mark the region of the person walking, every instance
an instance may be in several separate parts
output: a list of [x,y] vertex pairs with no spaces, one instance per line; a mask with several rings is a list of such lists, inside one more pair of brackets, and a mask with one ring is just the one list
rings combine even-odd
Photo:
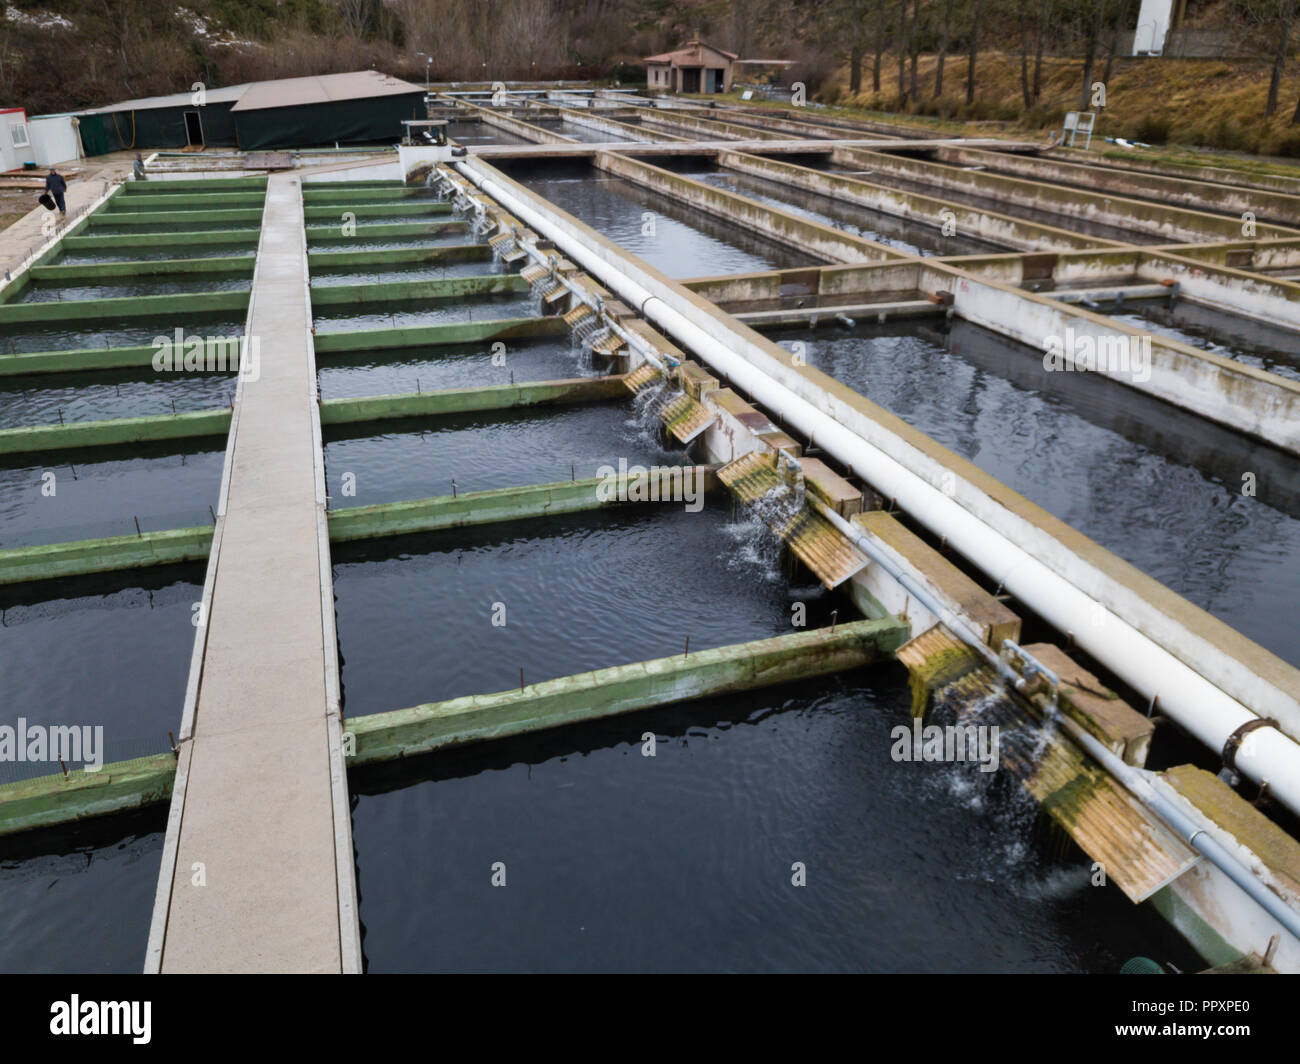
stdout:
[[133,180],[146,180],[145,164],[141,153],[137,153],[133,162]]
[[63,218],[66,218],[66,206],[65,195],[67,188],[66,179],[52,166],[45,180],[45,190],[54,200]]

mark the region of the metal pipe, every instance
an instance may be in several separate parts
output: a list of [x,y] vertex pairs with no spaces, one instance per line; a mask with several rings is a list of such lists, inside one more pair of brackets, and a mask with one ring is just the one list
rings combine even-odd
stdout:
[[[764,405],[851,468],[866,472],[877,490],[896,501],[936,535],[945,536],[952,545],[1057,628],[1073,632],[1078,644],[1146,698],[1159,697],[1164,713],[1217,752],[1238,727],[1265,714],[1289,722],[1292,732],[1299,731],[1300,709],[1294,697],[1252,677],[1237,678],[1262,703],[1259,715],[1178,657],[1005,534],[982,521],[948,494],[846,425],[826,409],[830,401],[813,382],[782,382],[776,374],[791,378],[791,369],[744,328],[681,295],[673,284],[606,242],[591,240],[585,226],[553,217],[510,186],[476,170],[477,161],[457,161],[453,164],[466,177],[537,232],[561,246],[566,255]],[[1280,730],[1258,729],[1242,744],[1237,763],[1240,772],[1258,783],[1267,781],[1274,796],[1293,812],[1300,813],[1300,747]],[[1078,618],[1090,616],[1094,622],[1079,630]]]

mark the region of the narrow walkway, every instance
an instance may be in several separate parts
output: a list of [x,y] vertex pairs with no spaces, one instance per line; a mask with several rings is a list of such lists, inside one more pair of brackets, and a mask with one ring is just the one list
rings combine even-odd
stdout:
[[[81,160],[58,167],[64,169],[78,168],[82,172],[69,179],[65,201],[68,211],[68,220],[59,224],[58,230],[60,234],[77,221],[81,211],[95,202],[118,181],[123,180],[131,171],[132,153],[115,153],[110,160],[97,165]],[[50,238],[42,227],[50,212],[35,203],[41,191],[31,190],[32,209],[0,232],[0,270],[17,270],[31,253],[42,247]],[[4,273],[0,272],[0,283]]]
[[339,742],[338,681],[319,448],[299,176],[285,174],[269,178],[248,332],[260,341],[260,378],[242,382],[226,467],[225,503],[213,547],[215,576],[192,724],[183,734],[146,970],[169,972],[342,972],[359,968],[354,868],[345,778]]

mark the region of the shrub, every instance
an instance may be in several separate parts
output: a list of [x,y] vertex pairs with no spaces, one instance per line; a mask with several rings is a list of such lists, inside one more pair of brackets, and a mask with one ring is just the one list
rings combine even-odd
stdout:
[[1168,142],[1172,124],[1168,117],[1148,114],[1142,117],[1133,128],[1132,139],[1140,142],[1164,145]]

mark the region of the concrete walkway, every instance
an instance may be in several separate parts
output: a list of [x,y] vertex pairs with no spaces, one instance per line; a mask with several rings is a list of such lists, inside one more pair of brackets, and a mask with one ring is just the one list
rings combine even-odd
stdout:
[[247,332],[260,341],[260,379],[241,382],[208,581],[211,599],[197,691],[187,709],[146,969],[167,972],[343,972],[360,968],[354,866],[338,710],[338,673],[310,328],[300,178],[287,174],[270,177]]
[[[60,234],[76,222],[81,212],[96,201],[115,184],[125,179],[131,172],[133,153],[117,153],[100,165],[88,165],[85,160],[66,164],[68,169],[79,167],[82,172],[69,178],[65,201],[67,208],[67,220],[59,223]],[[16,270],[31,253],[49,242],[50,237],[42,227],[50,212],[38,205],[0,232],[0,270]],[[35,203],[40,190],[32,190],[31,201]]]

